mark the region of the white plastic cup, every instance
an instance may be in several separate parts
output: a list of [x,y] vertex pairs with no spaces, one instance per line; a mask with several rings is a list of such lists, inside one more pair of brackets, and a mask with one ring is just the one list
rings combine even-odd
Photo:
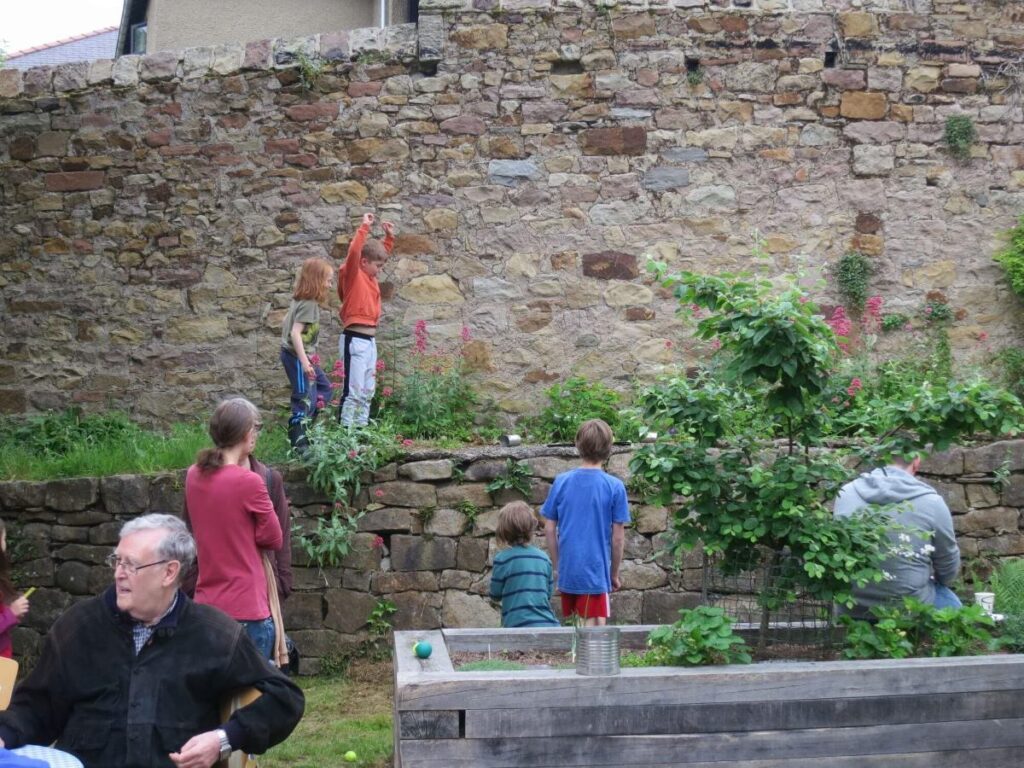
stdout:
[[991,615],[994,613],[995,596],[993,592],[976,592],[974,595],[975,603],[982,606],[986,612]]

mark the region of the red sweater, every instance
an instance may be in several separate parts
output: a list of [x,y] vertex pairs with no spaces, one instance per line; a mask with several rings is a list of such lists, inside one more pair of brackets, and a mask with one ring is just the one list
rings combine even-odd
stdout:
[[199,570],[195,593],[196,602],[215,606],[238,621],[259,620],[270,616],[266,580],[260,549],[278,550],[282,545],[283,538],[280,524],[262,478],[247,467],[227,465],[205,473],[194,465],[188,470],[185,487],[185,499],[198,550]]
[[[371,277],[361,269],[362,250],[370,230],[368,225],[360,225],[350,244],[345,262],[339,269],[337,284],[338,297],[343,301],[339,313],[343,327],[354,325],[377,326],[381,313],[381,301],[380,288],[376,277]],[[384,248],[390,254],[393,248],[394,239],[389,233],[383,241]]]

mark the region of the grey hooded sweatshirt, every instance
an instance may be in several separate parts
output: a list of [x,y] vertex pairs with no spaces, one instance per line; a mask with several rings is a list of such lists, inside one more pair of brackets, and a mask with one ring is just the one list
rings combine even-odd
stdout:
[[906,529],[894,533],[890,536],[895,551],[882,567],[891,578],[853,590],[857,604],[851,613],[866,616],[870,607],[909,596],[926,603],[935,603],[935,582],[948,587],[959,573],[960,556],[949,509],[943,500],[932,487],[900,468],[887,466],[862,475],[842,488],[833,508],[835,517],[847,517],[869,505],[899,505],[891,511],[894,522]]

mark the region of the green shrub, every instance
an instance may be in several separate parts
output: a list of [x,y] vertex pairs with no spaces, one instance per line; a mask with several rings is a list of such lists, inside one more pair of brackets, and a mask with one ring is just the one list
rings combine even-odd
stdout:
[[881,329],[885,332],[892,332],[906,329],[910,323],[910,318],[906,314],[900,313],[887,313],[882,316]]
[[656,628],[648,636],[649,651],[645,656],[645,665],[689,666],[724,664],[750,663],[751,657],[742,638],[734,633],[732,627],[734,620],[726,615],[722,609],[709,606],[701,606],[694,609],[680,609],[680,620],[673,624]]
[[1019,297],[1024,297],[1024,215],[1019,220],[1017,225],[1007,233],[1009,241],[1006,248],[994,256],[994,260],[1004,269],[1012,289]]
[[1024,617],[1024,558],[1017,558],[1001,562],[991,578],[991,584],[995,597],[995,611],[1004,614]]
[[878,618],[875,624],[845,616],[839,621],[847,627],[843,655],[847,659],[903,658],[914,656],[943,657],[974,655],[991,651],[999,645],[993,634],[995,622],[980,605],[971,605],[960,608],[936,608],[912,598],[905,598],[899,606],[876,606],[870,611]]
[[487,484],[486,490],[491,493],[501,490],[512,490],[518,492],[525,498],[529,497],[531,488],[530,481],[532,474],[530,467],[526,464],[522,464],[511,458],[507,458],[504,472],[500,473]]
[[338,567],[351,550],[353,537],[358,530],[358,522],[365,514],[364,510],[354,514],[342,514],[342,509],[334,509],[329,519],[319,519],[315,530],[309,534],[304,534],[299,526],[293,527],[293,532],[297,534],[298,543],[312,564],[320,568]]
[[320,418],[307,431],[309,446],[302,459],[308,470],[307,479],[313,487],[325,493],[330,498],[347,505],[361,489],[361,478],[364,473],[372,471],[392,460],[401,453],[402,448],[392,428],[385,422],[375,422],[364,428],[345,427],[332,418]]
[[999,380],[1019,398],[1024,397],[1024,348],[1008,348],[1000,351],[995,357],[995,361],[1000,367]]
[[550,402],[535,419],[526,422],[533,438],[564,442],[573,442],[580,424],[591,419],[603,419],[616,434],[620,427],[619,405],[620,395],[600,382],[589,382],[582,377],[577,376],[551,386],[546,392]]

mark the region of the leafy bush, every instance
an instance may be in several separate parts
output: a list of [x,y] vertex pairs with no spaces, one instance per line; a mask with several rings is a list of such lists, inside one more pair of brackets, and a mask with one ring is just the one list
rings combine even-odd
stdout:
[[888,333],[906,329],[910,323],[910,318],[906,314],[900,313],[887,313],[882,316],[881,325],[881,330]]
[[722,609],[708,606],[701,606],[691,610],[685,609],[680,610],[681,619],[673,624],[656,628],[648,636],[649,651],[645,655],[643,665],[690,666],[725,664],[750,663],[751,657],[742,638],[734,633],[732,627],[734,620],[726,615]]
[[142,428],[133,422],[127,414],[119,412],[85,415],[78,407],[58,412],[50,412],[21,419],[7,418],[0,420],[0,442],[17,446],[41,455],[50,456],[64,455],[82,447],[90,447],[117,442],[130,442],[142,434]]
[[1009,241],[1006,248],[994,257],[995,261],[1004,269],[1012,289],[1018,296],[1024,297],[1024,215],[1019,220],[1017,225],[1007,233]]
[[1011,615],[1024,617],[1024,558],[1017,558],[1001,562],[991,578],[991,584],[995,597],[995,612]]
[[309,447],[302,460],[308,468],[307,481],[315,488],[325,493],[332,499],[348,504],[360,490],[362,474],[372,471],[392,460],[401,453],[402,447],[388,423],[376,422],[365,428],[345,427],[332,418],[320,418],[308,430]]
[[1024,348],[1007,348],[1000,351],[995,357],[995,362],[1000,365],[999,380],[1020,399],[1024,396]]
[[301,528],[297,526],[292,529],[297,534],[300,547],[312,563],[321,568],[338,567],[351,550],[353,537],[358,530],[358,522],[366,513],[361,511],[353,515],[343,515],[337,507],[328,520],[319,519],[315,530],[309,534],[303,534]]
[[590,419],[600,418],[609,424],[614,434],[618,432],[620,425],[619,409],[620,395],[600,382],[589,382],[582,377],[577,376],[554,385],[545,391],[551,403],[543,409],[539,416],[527,423],[531,434],[534,438],[566,442],[573,442],[580,424]]
[[[414,346],[409,369],[399,374],[399,379],[392,391],[387,388],[380,390],[384,396],[393,395],[394,400],[389,409],[397,431],[411,438],[436,438],[443,437],[466,440],[471,436],[478,397],[466,376],[464,361],[461,351],[454,353],[430,347],[427,325],[423,320],[417,322],[414,332]],[[464,330],[463,340],[468,340],[468,331]]]
[[843,656],[848,659],[904,658],[921,656],[940,657],[974,655],[992,650],[999,644],[992,635],[996,623],[978,604],[957,608],[936,608],[912,598],[904,598],[901,606],[877,606],[870,611],[879,619],[875,624],[846,616],[839,619],[847,628]]

